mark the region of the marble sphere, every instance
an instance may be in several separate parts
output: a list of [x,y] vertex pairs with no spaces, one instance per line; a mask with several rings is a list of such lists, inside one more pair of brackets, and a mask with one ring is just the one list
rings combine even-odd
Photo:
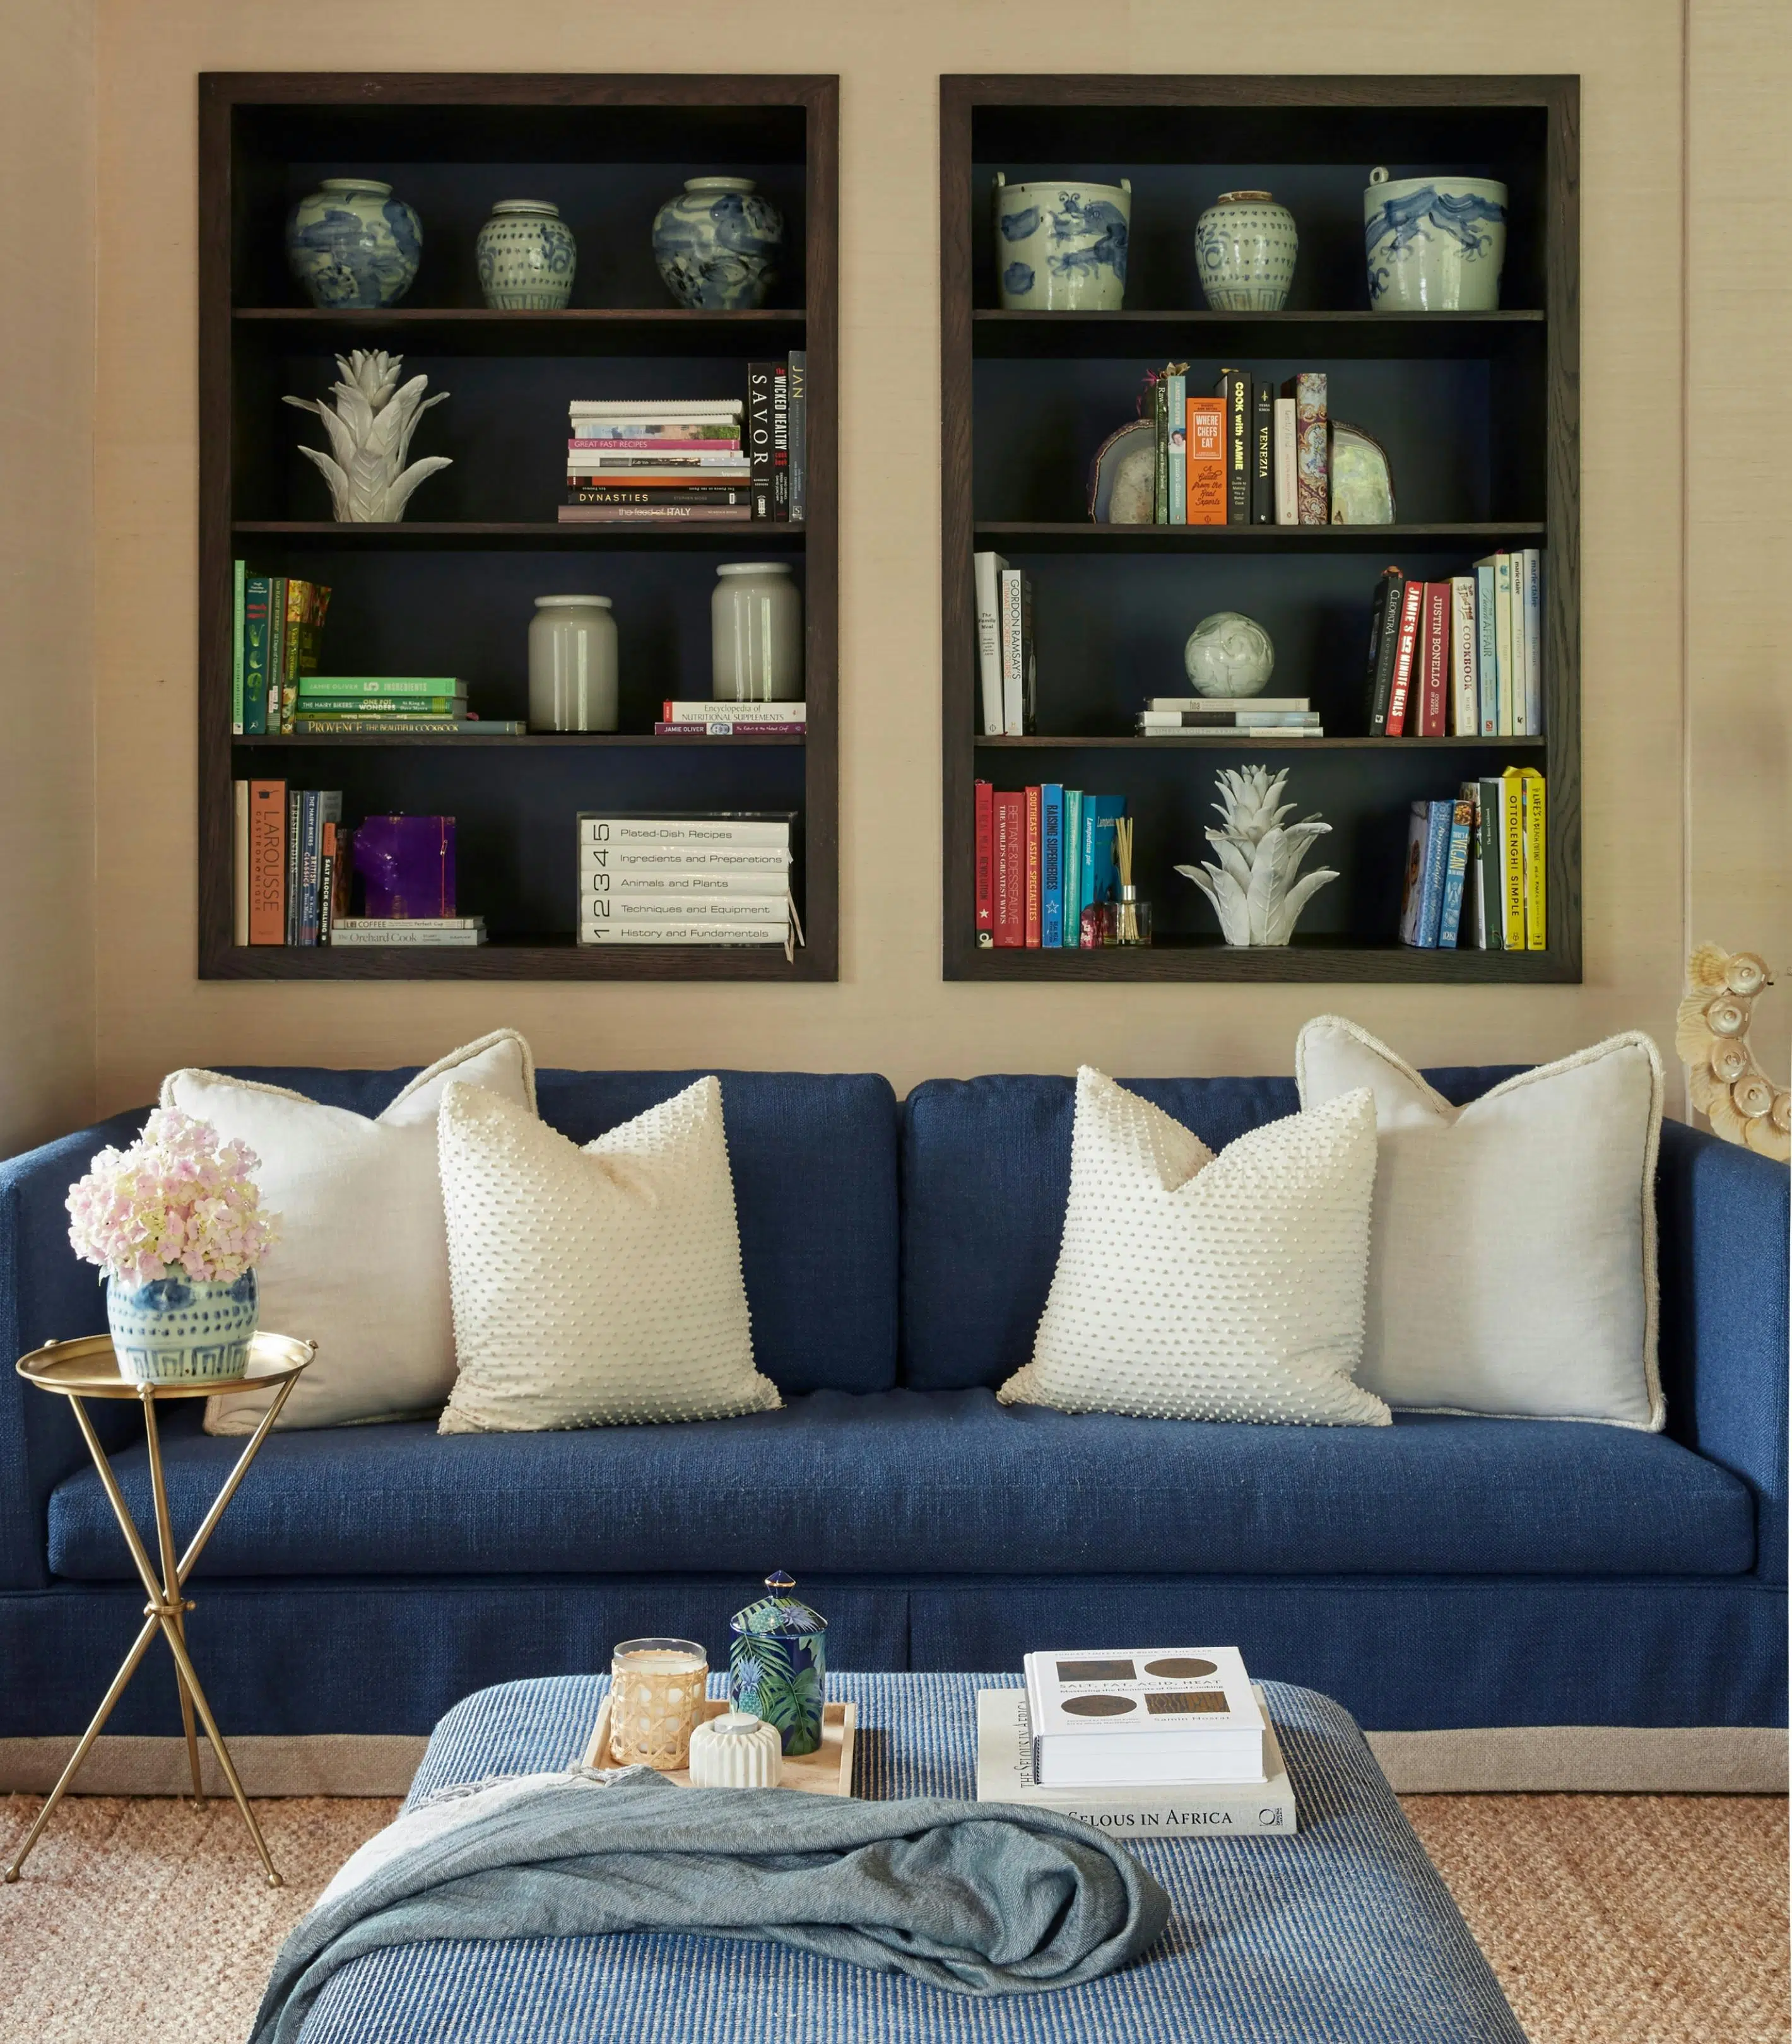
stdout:
[[1240,613],[1228,611],[1209,615],[1197,625],[1185,644],[1184,658],[1187,678],[1194,692],[1203,697],[1229,699],[1250,697],[1263,692],[1274,670],[1275,651],[1270,636],[1259,623]]

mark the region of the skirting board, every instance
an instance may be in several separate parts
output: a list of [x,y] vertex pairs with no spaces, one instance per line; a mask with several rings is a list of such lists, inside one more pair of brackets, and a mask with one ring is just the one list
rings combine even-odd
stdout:
[[[1788,1783],[1788,1734],[1775,1727],[1643,1728],[1570,1726],[1368,1733],[1368,1743],[1398,1793],[1523,1792],[1786,1793]],[[406,1792],[428,1742],[425,1736],[325,1735],[290,1737],[247,1736],[230,1739],[230,1749],[247,1792],[252,1796],[400,1796]],[[89,1755],[71,1793],[172,1796],[187,1792],[190,1776],[184,1741],[164,1736],[102,1736]],[[0,1739],[0,1792],[48,1793],[76,1743],[67,1737]],[[229,1792],[210,1747],[202,1740],[202,1773],[208,1794]]]

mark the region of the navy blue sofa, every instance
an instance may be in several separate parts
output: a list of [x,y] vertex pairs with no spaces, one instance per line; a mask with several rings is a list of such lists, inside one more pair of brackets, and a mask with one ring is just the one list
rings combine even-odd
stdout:
[[[783,1410],[704,1424],[440,1438],[431,1422],[275,1435],[194,1577],[193,1648],[221,1722],[231,1734],[421,1734],[468,1691],[511,1677],[602,1669],[618,1638],[670,1632],[725,1649],[727,1619],[771,1567],[787,1566],[830,1619],[836,1665],[863,1670],[1015,1668],[1028,1646],[1173,1640],[1237,1642],[1255,1671],[1333,1694],[1373,1730],[1534,1726],[1782,1727],[1786,1722],[1787,1172],[1676,1124],[1664,1129],[1658,1191],[1667,1431],[1656,1436],[1600,1425],[1404,1416],[1390,1430],[1194,1424],[998,1408],[993,1389],[1026,1357],[1053,1267],[1067,1181],[1072,1082],[1041,1076],[924,1083],[901,1105],[880,1077],[737,1074],[722,1081],[758,1362],[785,1395]],[[0,1739],[79,1731],[141,1621],[142,1593],[69,1412],[0,1372]],[[0,1347],[8,1358],[44,1341],[103,1329],[102,1293],[67,1246],[63,1195],[94,1149],[134,1132],[140,1109],[41,1147],[0,1169]],[[693,1074],[544,1072],[539,1104],[549,1122],[583,1142],[683,1088]],[[1289,1080],[1132,1082],[1214,1147],[1298,1105]],[[166,1443],[177,1532],[195,1523],[240,1445],[200,1433],[198,1404],[179,1408]],[[250,1074],[374,1114],[410,1074],[279,1070]],[[111,1722],[112,1732],[178,1733],[174,1685],[163,1670],[139,1676]],[[149,1523],[147,1471],[135,1412],[97,1410],[140,1525]],[[1429,1074],[1459,1102],[1508,1075],[1504,1067]]]

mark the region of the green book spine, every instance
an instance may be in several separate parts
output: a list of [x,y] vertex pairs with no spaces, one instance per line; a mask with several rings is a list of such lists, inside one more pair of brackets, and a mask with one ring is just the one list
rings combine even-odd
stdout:
[[269,618],[271,578],[266,575],[252,574],[246,576],[244,612],[244,735],[260,736],[266,732],[266,708],[269,668]]
[[413,716],[464,716],[467,705],[465,697],[333,697],[320,699],[306,696],[301,693],[296,714],[314,720],[344,716],[381,717],[396,722]]
[[288,578],[282,575],[269,578],[268,631],[268,655],[265,686],[264,728],[267,735],[279,735],[281,730],[281,709],[286,646],[286,616]]
[[237,559],[233,563],[233,651],[231,728],[233,736],[244,736],[244,634],[246,562]]
[[1169,523],[1168,440],[1167,373],[1160,374],[1153,385],[1154,467],[1154,522],[1160,525]]
[[465,692],[459,678],[435,677],[340,677],[310,674],[302,678],[302,694],[307,700],[335,696],[358,697],[374,696],[452,696]]

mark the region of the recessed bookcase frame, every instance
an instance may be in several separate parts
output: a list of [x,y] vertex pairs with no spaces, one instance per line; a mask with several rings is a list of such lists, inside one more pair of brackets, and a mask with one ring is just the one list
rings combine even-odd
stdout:
[[[818,982],[837,978],[837,80],[830,76],[209,73],[200,77],[198,971],[202,978],[471,978]],[[335,588],[325,660],[338,671],[460,672],[487,717],[523,714],[530,595],[571,588],[640,594],[636,633],[621,602],[622,732],[501,737],[232,738],[232,561],[271,572],[309,575]],[[236,947],[232,936],[233,784],[239,777],[343,787],[348,816],[386,808],[459,815],[460,908],[485,914],[491,941],[475,949]],[[744,394],[747,360],[807,351],[806,522],[719,528],[565,527],[556,521],[568,397]],[[789,962],[778,947],[586,948],[576,944],[575,813],[619,806],[801,812],[798,892],[807,942]],[[413,451],[460,458],[425,484],[402,524],[336,524],[323,485],[293,451],[310,435],[281,394],[324,394],[334,355],[360,346],[395,352],[458,399],[429,414]],[[660,696],[708,696],[708,607],[716,563],[763,555],[790,561],[805,595],[805,738],[678,739],[651,735]],[[648,237],[655,207],[689,175],[740,171],[757,177],[786,213],[785,275],[763,311],[716,314],[675,309],[652,270]],[[378,313],[313,309],[284,268],[284,214],[318,175],[385,175],[423,216],[424,263],[403,302]],[[493,201],[571,192],[579,261],[573,306],[559,313],[493,312],[481,303],[471,239]]]
[[[949,980],[1578,982],[1582,959],[1579,680],[1579,80],[1571,77],[1206,77],[988,75],[941,79],[943,974]],[[1413,417],[1390,450],[1403,523],[1384,527],[1113,527],[1091,524],[1082,502],[1086,465],[1102,435],[1129,418],[1140,376],[1166,359],[1189,359],[1191,392],[1222,363],[1282,378],[1303,367],[1329,371],[1334,417],[1352,417],[1351,398],[1382,408],[1352,422],[1383,429],[1406,389]],[[1490,551],[1526,547],[1543,553],[1544,733],[1540,740],[1379,739],[1363,736],[1363,672],[1371,583],[1386,563],[1432,578],[1460,573]],[[975,781],[1008,788],[1048,780],[1125,796],[1137,811],[1140,878],[1159,931],[1151,949],[979,949],[975,939]],[[1511,765],[1538,765],[1547,779],[1548,941],[1546,951],[1418,950],[1398,943],[1396,928],[1409,804]],[[1400,175],[1447,167],[1502,177],[1512,194],[1501,311],[1492,314],[1375,314],[1367,308],[1359,194],[1378,163]],[[1217,770],[1246,761],[1290,769],[1287,796],[1335,825],[1307,863],[1339,867],[1287,948],[1227,947],[1204,898],[1172,866],[1203,859]],[[1134,184],[1126,310],[1090,315],[1002,312],[996,298],[990,192],[994,172]],[[1272,690],[1313,696],[1327,737],[1271,743],[1232,735],[1158,740],[1126,735],[1146,695],[1182,694],[1179,643],[1201,615],[1226,607],[1290,622]],[[1195,215],[1223,189],[1287,186],[1302,241],[1288,309],[1272,315],[1202,310],[1191,249]],[[980,736],[972,553],[982,548],[1036,572],[1041,736],[990,740]]]

